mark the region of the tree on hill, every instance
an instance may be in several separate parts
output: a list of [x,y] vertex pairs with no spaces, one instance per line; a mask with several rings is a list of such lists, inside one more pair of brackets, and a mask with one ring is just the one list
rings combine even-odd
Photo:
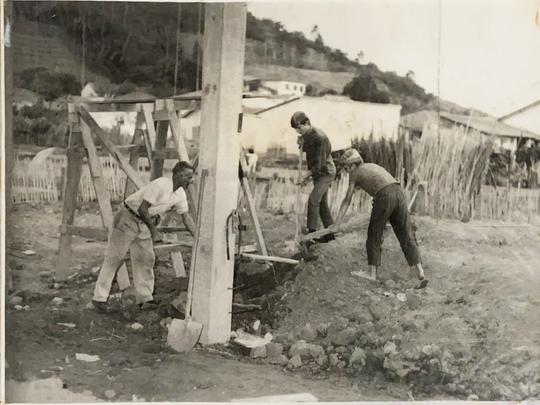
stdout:
[[379,103],[384,103],[382,104],[390,103],[390,97],[388,93],[378,90],[376,80],[374,77],[364,73],[362,73],[356,77],[344,87],[343,94],[349,96],[352,100],[359,101]]

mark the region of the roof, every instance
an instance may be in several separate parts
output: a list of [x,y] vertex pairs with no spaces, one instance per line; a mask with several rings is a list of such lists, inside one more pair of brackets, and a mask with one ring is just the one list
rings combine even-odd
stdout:
[[437,123],[438,119],[437,111],[423,110],[417,112],[408,114],[401,117],[400,123],[403,127],[418,131],[422,131],[424,123]]
[[499,118],[499,121],[502,121],[515,115],[519,114],[528,110],[538,105],[540,105],[540,100],[538,100],[536,101],[531,103],[519,109],[509,113]]
[[478,131],[495,136],[519,138],[528,138],[540,140],[540,135],[533,133],[533,132],[514,127],[504,123],[492,117],[478,117],[445,113],[441,112],[441,117],[462,125],[465,125]]
[[[534,133],[530,131],[511,126],[492,117],[484,117],[446,113],[441,111],[440,116],[444,119],[459,125],[463,125],[486,134],[503,137],[524,138],[528,138],[540,140],[540,135]],[[401,118],[401,126],[414,130],[422,130],[425,122],[434,123],[438,123],[438,115],[436,111],[428,110],[424,110],[406,115]]]

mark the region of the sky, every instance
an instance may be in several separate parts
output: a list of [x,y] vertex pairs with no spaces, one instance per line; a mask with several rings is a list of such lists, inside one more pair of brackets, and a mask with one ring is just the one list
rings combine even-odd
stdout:
[[476,108],[498,117],[540,99],[540,15],[540,0],[362,0],[326,1],[262,1],[248,2],[248,10],[258,17],[280,21],[288,31],[301,31],[310,39],[312,27],[316,24],[326,45],[340,49],[353,59],[361,50],[364,56],[361,63],[373,62],[382,70],[404,75],[411,69],[415,74],[415,81],[429,92],[468,108]]

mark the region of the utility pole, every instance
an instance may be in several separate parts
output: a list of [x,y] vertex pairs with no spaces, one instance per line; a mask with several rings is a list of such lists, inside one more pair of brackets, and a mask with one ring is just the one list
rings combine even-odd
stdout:
[[81,85],[84,88],[86,80],[85,64],[86,56],[86,15],[84,7],[84,3],[81,3],[82,21],[82,56],[81,79]]
[[237,199],[239,186],[238,171],[240,149],[239,134],[239,121],[242,108],[243,75],[244,67],[246,16],[246,3],[206,3],[204,34],[200,147],[199,151],[199,170],[207,170],[208,174],[206,178],[200,215],[201,220],[194,272],[193,315],[194,320],[204,325],[201,338],[203,344],[225,343],[229,340],[231,328],[232,294],[235,250],[234,213],[237,207]]
[[[2,1],[0,8],[1,19],[0,17],[1,40],[0,59],[4,62],[0,64],[0,91],[4,93],[4,97],[0,96],[2,108],[0,115],[0,128],[4,125],[0,138],[0,185],[1,194],[0,203],[0,216],[7,219],[2,221],[5,226],[0,226],[0,267],[5,269],[5,278],[0,278],[0,287],[5,294],[12,286],[12,274],[6,259],[7,238],[10,234],[11,222],[9,213],[11,206],[11,186],[12,160],[13,156],[12,147],[13,143],[12,112],[13,83],[12,34],[13,20],[12,1]],[[3,367],[0,372],[0,401],[5,401],[4,395],[5,391],[5,371]],[[0,325],[5,325],[4,313],[3,309],[6,301],[2,300],[0,307]],[[3,327],[0,333],[0,348],[5,346],[5,333]],[[0,358],[1,363],[5,360],[5,351],[1,350]]]
[[178,3],[177,21],[176,40],[176,47],[175,62],[174,85],[174,90],[173,95],[177,95],[177,82],[178,78],[179,58],[179,50],[181,26],[181,3]]

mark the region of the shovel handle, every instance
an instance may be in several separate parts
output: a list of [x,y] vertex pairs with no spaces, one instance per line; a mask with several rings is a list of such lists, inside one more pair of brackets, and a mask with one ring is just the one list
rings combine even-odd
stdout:
[[188,323],[191,319],[192,299],[194,284],[194,274],[196,262],[196,259],[199,241],[202,212],[202,204],[204,191],[205,181],[208,171],[206,168],[201,171],[201,176],[199,189],[197,209],[196,227],[195,232],[194,241],[192,249],[190,268],[188,287],[188,291],[186,303],[186,311],[185,318]]

